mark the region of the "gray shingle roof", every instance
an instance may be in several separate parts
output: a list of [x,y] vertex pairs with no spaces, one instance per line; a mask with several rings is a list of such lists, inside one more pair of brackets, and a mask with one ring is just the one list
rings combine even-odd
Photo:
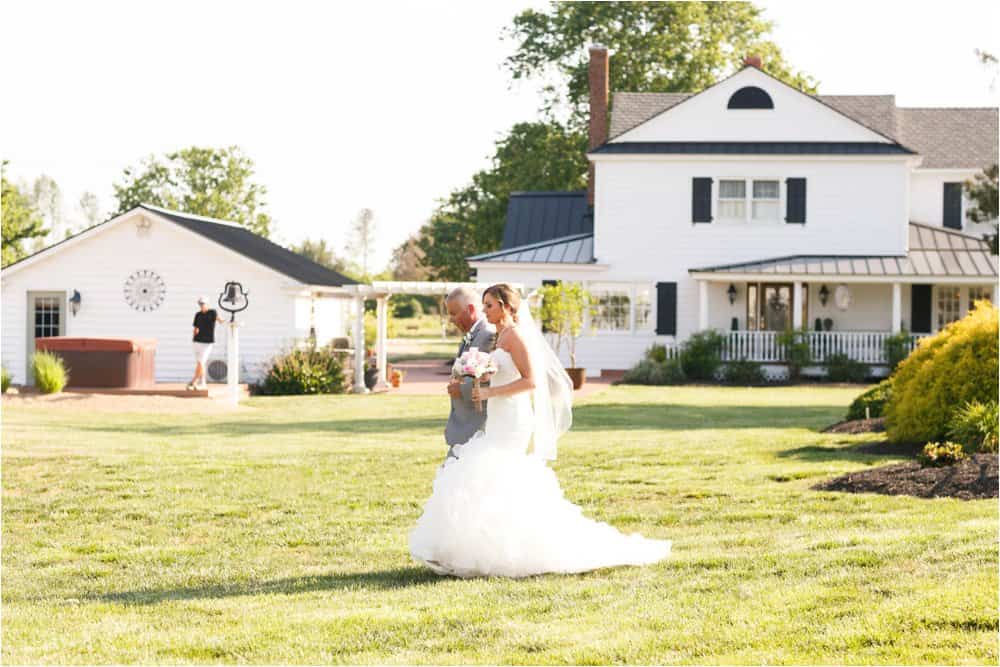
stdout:
[[[965,168],[980,169],[998,162],[998,112],[996,108],[898,108],[893,95],[817,95],[816,99],[867,127],[925,156],[921,168]],[[621,93],[614,93],[609,137],[613,139],[690,97],[691,93]]]
[[979,278],[994,281],[998,274],[998,258],[991,254],[989,244],[986,240],[943,228],[910,222],[909,227],[909,252],[903,256],[809,255],[801,255],[691,269],[690,272],[773,274],[789,274],[807,277],[816,276],[916,277],[923,278],[948,277]]
[[156,214],[276,271],[308,285],[327,286],[339,286],[357,284],[356,281],[314,262],[307,258],[284,248],[238,225],[199,216],[194,216],[141,203],[139,207]]
[[542,263],[586,264],[595,262],[593,250],[593,232],[562,237],[470,257],[466,260],[475,261]]

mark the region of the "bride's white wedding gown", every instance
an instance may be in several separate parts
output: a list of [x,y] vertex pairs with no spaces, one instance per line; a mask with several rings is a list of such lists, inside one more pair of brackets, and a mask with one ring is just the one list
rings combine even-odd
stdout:
[[[453,449],[458,458],[448,458],[434,480],[432,494],[409,537],[411,555],[438,573],[462,577],[489,576],[520,577],[549,572],[575,573],[608,566],[650,564],[669,556],[671,541],[647,539],[638,534],[624,535],[608,524],[583,517],[580,507],[565,499],[555,474],[541,458],[527,454],[533,422],[530,391],[488,399],[486,427],[466,443]],[[500,348],[492,353],[498,369],[490,383],[494,388],[520,379],[520,375],[509,353]]]

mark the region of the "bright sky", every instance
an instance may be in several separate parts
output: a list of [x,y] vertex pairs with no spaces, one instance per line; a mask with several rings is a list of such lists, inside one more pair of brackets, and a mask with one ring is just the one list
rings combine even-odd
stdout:
[[[256,180],[268,188],[267,200],[281,243],[323,237],[340,249],[351,221],[363,206],[375,210],[378,232],[377,265],[387,263],[391,250],[425,222],[437,202],[486,165],[495,140],[515,122],[534,119],[539,99],[536,86],[520,84],[512,89],[502,63],[512,47],[498,36],[523,7],[545,7],[544,2],[400,2],[386,3],[174,1],[144,2],[2,0],[0,60],[4,65],[4,100],[0,107],[0,151],[14,180],[29,183],[44,172],[62,188],[67,219],[82,219],[75,205],[83,191],[96,192],[104,214],[114,207],[112,184],[143,157],[193,145],[213,146],[240,145],[256,164]],[[760,3],[778,24],[774,37],[793,66],[814,76],[826,94],[895,94],[901,106],[997,106],[999,97],[972,52],[977,46],[1000,56],[1000,2],[919,3],[770,0]]]

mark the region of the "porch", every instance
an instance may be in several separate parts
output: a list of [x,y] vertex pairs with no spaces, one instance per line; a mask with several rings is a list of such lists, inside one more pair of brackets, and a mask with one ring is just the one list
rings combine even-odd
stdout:
[[[808,345],[812,364],[824,364],[830,355],[845,354],[852,360],[873,365],[886,365],[888,361],[886,341],[894,334],[882,331],[810,331],[803,334]],[[747,331],[725,332],[721,358],[725,361],[749,360],[764,363],[782,363],[786,361],[786,349],[779,341],[780,331]],[[905,349],[907,353],[915,347],[920,339],[930,334],[910,334],[906,336]]]

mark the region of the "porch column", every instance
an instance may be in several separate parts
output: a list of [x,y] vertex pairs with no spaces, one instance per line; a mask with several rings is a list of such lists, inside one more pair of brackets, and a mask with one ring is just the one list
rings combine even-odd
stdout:
[[791,301],[793,307],[792,320],[793,329],[800,329],[802,326],[802,281],[795,281],[793,284],[793,297]]
[[892,284],[892,310],[891,333],[895,334],[901,332],[901,283],[896,282]]
[[699,280],[699,330],[706,330],[708,326],[708,281],[704,280]]
[[387,379],[387,358],[386,349],[387,327],[387,303],[388,295],[377,297],[377,331],[376,346],[378,378],[376,386],[376,390],[384,390],[388,388]]
[[352,393],[367,393],[368,391],[364,382],[365,358],[364,329],[364,299],[361,294],[357,294],[354,299],[355,312],[354,335],[353,333],[355,352],[355,373],[354,384],[352,388]]

